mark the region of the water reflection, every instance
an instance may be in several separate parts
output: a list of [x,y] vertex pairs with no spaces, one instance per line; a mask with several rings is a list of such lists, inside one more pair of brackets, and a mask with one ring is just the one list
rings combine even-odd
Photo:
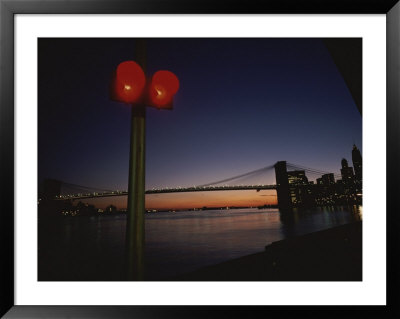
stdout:
[[[146,214],[145,226],[146,230],[145,256],[146,264],[146,279],[151,280],[159,280],[246,255],[263,251],[268,244],[287,238],[361,220],[362,216],[362,208],[358,206],[349,207],[331,207],[302,210],[296,209],[291,212],[280,212],[275,209],[248,209],[193,211],[171,213],[165,212]],[[124,258],[124,250],[126,215],[105,216],[89,218],[73,217],[64,219],[58,223],[40,227],[41,237],[39,268],[40,280],[121,280],[122,262]]]
[[311,209],[300,209],[296,208],[292,211],[280,212],[281,229],[283,238],[287,238],[304,234],[321,230],[348,223],[362,220],[362,206],[353,205],[355,206],[343,206],[319,207]]

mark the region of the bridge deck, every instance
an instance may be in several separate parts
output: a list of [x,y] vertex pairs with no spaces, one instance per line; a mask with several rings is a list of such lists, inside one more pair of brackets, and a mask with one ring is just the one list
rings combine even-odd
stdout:
[[[157,194],[172,193],[195,192],[220,191],[245,190],[256,190],[256,191],[272,189],[276,189],[276,185],[251,185],[249,186],[216,186],[200,187],[178,188],[157,189],[147,190],[144,194]],[[128,195],[128,191],[113,191],[115,192],[92,193],[88,194],[66,195],[62,195],[55,200],[78,199],[83,199],[105,197],[120,196],[124,196]]]

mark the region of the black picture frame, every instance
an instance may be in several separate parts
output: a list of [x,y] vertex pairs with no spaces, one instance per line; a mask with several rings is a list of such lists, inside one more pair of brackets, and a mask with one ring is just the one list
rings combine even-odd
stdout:
[[[259,2],[254,0],[222,2],[224,1],[144,0],[125,1],[117,0],[75,0],[71,1],[59,0],[46,1],[32,0],[0,0],[0,57],[1,61],[0,90],[0,195],[1,203],[0,218],[1,253],[0,257],[1,269],[0,279],[1,301],[0,315],[6,318],[156,318],[172,317],[203,318],[207,316],[225,317],[232,316],[247,317],[250,310],[252,316],[284,317],[289,316],[303,317],[320,316],[336,318],[369,315],[376,318],[390,318],[399,317],[400,312],[398,307],[399,263],[396,257],[396,245],[399,241],[398,220],[395,204],[398,177],[399,149],[398,145],[400,109],[400,62],[400,3],[396,0],[279,0]],[[232,14],[276,14],[280,13],[289,14],[385,14],[387,23],[387,109],[387,154],[387,283],[387,306],[313,306],[311,310],[310,306],[246,306],[236,307],[214,306],[19,306],[14,304],[14,133],[14,18],[16,14],[47,14],[117,14],[124,13],[147,14]]]

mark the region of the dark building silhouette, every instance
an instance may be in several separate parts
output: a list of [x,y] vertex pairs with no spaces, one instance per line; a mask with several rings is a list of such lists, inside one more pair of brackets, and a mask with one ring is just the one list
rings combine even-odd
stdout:
[[347,160],[343,158],[341,162],[342,167],[341,170],[342,182],[345,184],[349,184],[353,183],[354,177],[354,175],[353,168],[348,166],[348,162]]
[[361,182],[362,180],[362,159],[360,150],[355,146],[357,145],[353,145],[352,154],[352,159],[354,170],[355,175],[355,179]]
[[341,162],[341,168],[340,170],[342,179],[335,180],[335,175],[332,173],[327,173],[316,179],[316,183],[310,182],[306,175],[306,170],[300,170],[288,171],[286,161],[280,161],[275,164],[276,183],[277,187],[278,206],[281,211],[289,211],[293,208],[298,207],[307,207],[341,205],[357,205],[362,204],[362,164],[361,153],[354,144],[352,152],[352,159],[355,168],[349,166],[347,161],[344,157]]
[[279,209],[285,211],[295,207],[315,206],[315,201],[312,189],[315,185],[309,182],[304,170],[287,171],[286,161],[280,161],[275,164],[275,169],[278,203]]
[[305,174],[305,170],[296,170],[287,172],[289,187],[290,199],[290,203],[292,207],[297,207],[312,206],[315,204],[311,187],[312,187]]
[[333,173],[330,173],[322,175],[321,180],[322,185],[326,185],[326,186],[330,185],[334,185],[335,183],[334,175]]
[[289,192],[289,183],[288,179],[286,161],[279,161],[274,165],[275,171],[277,191],[277,195],[279,208],[283,210],[287,210],[291,208],[291,204]]
[[104,211],[105,213],[114,214],[112,213],[117,213],[117,207],[113,205],[109,205]]
[[304,170],[298,170],[294,171],[291,171],[287,172],[289,186],[293,185],[308,185],[309,183]]

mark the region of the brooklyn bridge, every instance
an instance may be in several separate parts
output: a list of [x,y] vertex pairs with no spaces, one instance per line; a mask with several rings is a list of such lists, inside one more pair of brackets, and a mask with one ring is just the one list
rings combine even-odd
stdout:
[[[154,188],[146,190],[145,194],[154,194],[221,191],[246,190],[254,190],[258,192],[262,190],[275,190],[279,209],[289,209],[293,207],[345,204],[361,204],[362,198],[362,164],[358,149],[354,145],[353,150],[353,167],[349,167],[346,159],[342,160],[341,174],[336,174],[302,166],[284,161],[279,161],[272,165],[231,177],[196,186],[182,187],[170,187]],[[44,199],[55,201],[69,201],[103,197],[124,196],[128,194],[127,190],[114,190],[91,187],[74,184],[52,179],[48,179],[44,181],[43,191],[41,195]],[[275,183],[248,183],[256,178],[266,176],[271,173],[275,175]]]

